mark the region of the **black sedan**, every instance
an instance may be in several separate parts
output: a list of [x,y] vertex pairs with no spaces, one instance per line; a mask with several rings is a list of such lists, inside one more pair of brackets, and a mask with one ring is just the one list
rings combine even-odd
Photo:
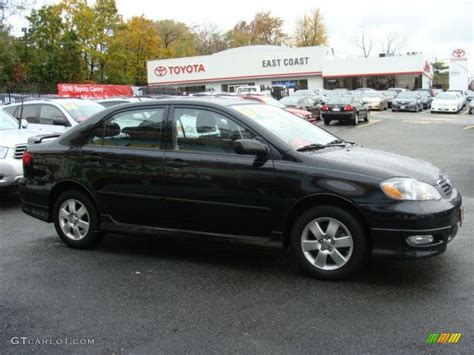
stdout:
[[432,95],[427,91],[418,91],[418,92],[420,95],[423,106],[423,109],[431,109],[431,107],[433,99]]
[[417,112],[423,110],[423,104],[422,99],[420,93],[416,92],[406,91],[402,91],[392,102],[392,112],[399,111],[412,111]]
[[369,108],[366,102],[365,102],[358,96],[348,96],[334,96],[329,99],[327,103],[321,106],[321,115],[325,125],[329,125],[330,121],[334,120],[348,122],[354,125],[358,124],[360,118],[367,122],[369,121]]
[[366,148],[343,140],[281,109],[252,101],[217,98],[155,100],[154,101],[122,105],[107,109],[75,127],[52,142],[29,145],[23,156],[24,178],[20,186],[23,212],[47,222],[53,222],[59,236],[69,247],[81,249],[92,248],[106,232],[194,237],[268,245],[290,246],[301,268],[313,276],[325,279],[341,279],[352,275],[372,253],[410,257],[441,254],[455,235],[462,217],[460,195],[443,172],[427,162]]

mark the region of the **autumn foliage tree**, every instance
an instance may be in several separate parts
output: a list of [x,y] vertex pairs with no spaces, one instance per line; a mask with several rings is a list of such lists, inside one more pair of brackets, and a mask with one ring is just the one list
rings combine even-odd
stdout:
[[295,33],[293,39],[294,45],[298,47],[315,46],[328,45],[328,37],[326,28],[324,23],[324,19],[320,9],[318,8],[312,10],[297,20]]

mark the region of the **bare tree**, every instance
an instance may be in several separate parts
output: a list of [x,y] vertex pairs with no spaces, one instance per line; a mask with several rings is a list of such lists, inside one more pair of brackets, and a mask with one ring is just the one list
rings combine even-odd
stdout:
[[220,32],[217,26],[214,24],[207,23],[202,25],[195,28],[194,31],[197,37],[197,50],[198,54],[203,55],[208,55],[228,49],[229,45],[226,36]]
[[389,56],[399,55],[402,49],[406,46],[407,42],[405,37],[400,35],[396,33],[390,32],[392,33],[387,34],[386,38],[381,42],[382,52]]
[[354,42],[355,46],[362,50],[364,57],[364,58],[368,58],[370,55],[373,48],[375,42],[374,41],[370,35],[368,34],[365,26],[361,26],[360,33],[354,38]]

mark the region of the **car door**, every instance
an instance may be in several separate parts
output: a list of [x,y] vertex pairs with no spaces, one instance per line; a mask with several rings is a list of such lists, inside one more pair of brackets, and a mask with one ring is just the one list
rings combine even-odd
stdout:
[[82,176],[99,200],[104,211],[117,222],[145,226],[160,226],[159,216],[162,206],[163,178],[163,166],[164,152],[162,135],[168,109],[166,105],[124,109],[117,111],[106,118],[94,130],[87,143],[82,149]]
[[261,160],[252,155],[239,155],[234,150],[234,142],[238,139],[258,139],[256,134],[227,114],[206,107],[182,105],[173,107],[169,114],[170,143],[165,153],[165,175],[164,190],[165,206],[163,215],[165,226],[172,229],[187,230],[209,233],[259,237],[267,237],[271,231],[270,215],[272,210],[274,174],[272,158]]

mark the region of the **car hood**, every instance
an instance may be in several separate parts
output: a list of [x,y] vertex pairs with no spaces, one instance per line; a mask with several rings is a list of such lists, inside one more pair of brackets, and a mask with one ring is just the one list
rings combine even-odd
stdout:
[[[412,158],[396,154],[368,148],[358,145],[355,145],[344,148],[331,148],[309,152],[313,157],[319,161],[318,166],[324,165],[333,170],[343,171],[352,174],[369,176],[381,181],[393,177],[410,177],[434,185],[436,184],[439,177],[442,173],[440,169],[425,161]],[[325,164],[320,164],[322,159]]]
[[[45,134],[45,131],[41,131],[28,129],[15,129],[11,130],[0,130],[0,145],[5,146],[10,148],[14,148],[18,144],[27,144],[28,138],[34,136],[38,135]],[[51,133],[53,132],[48,132]]]
[[446,100],[436,99],[434,100],[433,100],[432,104],[437,105],[457,105],[458,103],[458,101],[456,100]]
[[394,99],[393,102],[416,102],[416,99],[410,98],[396,98],[398,99]]
[[366,97],[362,97],[363,101],[370,102],[380,102],[383,100],[380,98]]

